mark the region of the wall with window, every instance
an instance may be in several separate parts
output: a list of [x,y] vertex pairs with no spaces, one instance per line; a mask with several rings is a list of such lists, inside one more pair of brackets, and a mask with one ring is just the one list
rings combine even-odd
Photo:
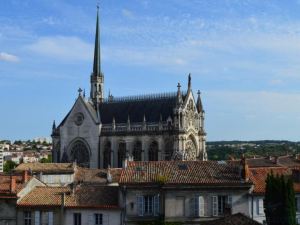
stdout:
[[161,213],[161,205],[162,197],[158,190],[154,190],[152,189],[148,191],[131,190],[126,192],[126,199],[124,203],[126,202],[126,217],[130,219],[131,218],[135,218],[137,217],[143,219],[141,218],[152,217],[158,217]]
[[209,191],[201,190],[197,191],[185,190],[170,190],[162,192],[158,189],[140,190],[136,190],[128,189],[126,193],[126,219],[130,221],[139,220],[143,220],[151,217],[153,219],[161,214],[165,215],[166,220],[171,221],[189,220],[192,221],[205,220],[209,218],[223,216],[226,214],[241,212],[249,216],[248,197],[248,190],[241,190],[215,191],[213,190]]
[[69,184],[73,182],[74,180],[74,174],[43,174],[41,178],[42,181],[48,185],[53,186],[58,186],[66,184]]
[[119,210],[98,210],[78,209],[66,209],[65,214],[64,220],[64,224],[69,225],[120,225],[121,223],[121,211]]
[[249,216],[247,191],[237,191],[233,192],[229,190],[230,191],[206,191],[200,190],[198,191],[172,191],[165,193],[165,215],[166,219],[171,221],[174,220],[190,218],[190,220],[199,220],[211,217],[218,217],[223,216],[226,214],[241,212]]
[[17,217],[18,225],[62,225],[61,221],[60,220],[60,212],[59,208],[46,208],[40,209],[42,208],[36,209],[31,208],[27,207],[29,208],[19,208],[18,210]]

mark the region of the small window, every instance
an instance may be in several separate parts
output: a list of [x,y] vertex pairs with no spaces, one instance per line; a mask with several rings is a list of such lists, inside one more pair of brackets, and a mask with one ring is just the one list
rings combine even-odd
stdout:
[[24,225],[31,225],[32,217],[31,212],[29,211],[24,211]]
[[94,218],[95,220],[94,224],[97,225],[103,225],[103,214],[94,214]]
[[81,225],[81,213],[74,213],[73,216],[74,214],[73,219],[74,217],[74,223],[72,224],[77,225]]

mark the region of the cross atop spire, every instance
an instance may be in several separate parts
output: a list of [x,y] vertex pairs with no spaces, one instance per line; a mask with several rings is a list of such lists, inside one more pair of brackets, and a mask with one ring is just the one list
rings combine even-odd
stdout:
[[97,4],[97,13],[96,28],[95,41],[94,56],[93,73],[94,76],[101,76],[101,62],[100,45],[100,35],[99,18],[99,4]]

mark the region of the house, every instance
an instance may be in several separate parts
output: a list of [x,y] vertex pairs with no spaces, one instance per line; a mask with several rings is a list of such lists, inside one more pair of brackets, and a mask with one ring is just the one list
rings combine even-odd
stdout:
[[18,199],[21,199],[33,188],[40,185],[45,185],[35,178],[29,176],[27,172],[23,172],[25,173],[11,175],[0,173],[0,208],[1,206],[0,215],[0,224],[11,225],[16,225],[17,223],[16,217],[17,213],[16,207]]
[[83,224],[92,225],[121,225],[121,210],[119,206],[119,192],[118,187],[111,187],[87,184],[81,184],[79,185],[70,185],[63,187],[36,187],[20,201],[18,203],[18,212],[17,216],[19,225],[34,224],[63,225],[79,225]]
[[249,168],[249,179],[253,182],[254,186],[253,192],[251,194],[251,198],[249,198],[249,207],[251,211],[251,218],[261,223],[265,223],[264,202],[265,188],[266,184],[265,181],[268,175],[272,173],[279,176],[284,175],[292,178],[294,183],[294,189],[296,197],[296,218],[298,225],[300,222],[300,167],[289,168],[287,167],[262,167],[258,168]]
[[121,174],[119,183],[123,201],[123,222],[126,224],[136,224],[140,222],[161,219],[168,221],[180,221],[186,223],[197,223],[217,219],[226,215],[241,212],[249,217],[249,211],[248,198],[253,184],[246,179],[245,165],[234,166],[225,162],[209,161],[153,161],[151,162],[127,162],[126,167]]

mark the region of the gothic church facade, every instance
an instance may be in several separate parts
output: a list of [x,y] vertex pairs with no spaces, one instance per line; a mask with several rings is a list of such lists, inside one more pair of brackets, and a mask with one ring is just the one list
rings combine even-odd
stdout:
[[174,93],[124,97],[115,97],[110,94],[106,98],[104,95],[104,76],[101,70],[100,43],[99,14],[97,13],[93,71],[90,77],[90,97],[87,99],[80,88],[78,97],[70,111],[56,128],[55,121],[52,128],[53,158],[53,162],[72,162],[76,161],[80,166],[95,168],[122,167],[125,159],[139,161],[178,160],[207,160],[205,144],[206,134],[204,128],[204,113],[199,90],[197,94],[197,99],[194,98],[191,81],[191,75],[188,76],[188,84],[187,91],[182,91],[178,82],[177,89]]

